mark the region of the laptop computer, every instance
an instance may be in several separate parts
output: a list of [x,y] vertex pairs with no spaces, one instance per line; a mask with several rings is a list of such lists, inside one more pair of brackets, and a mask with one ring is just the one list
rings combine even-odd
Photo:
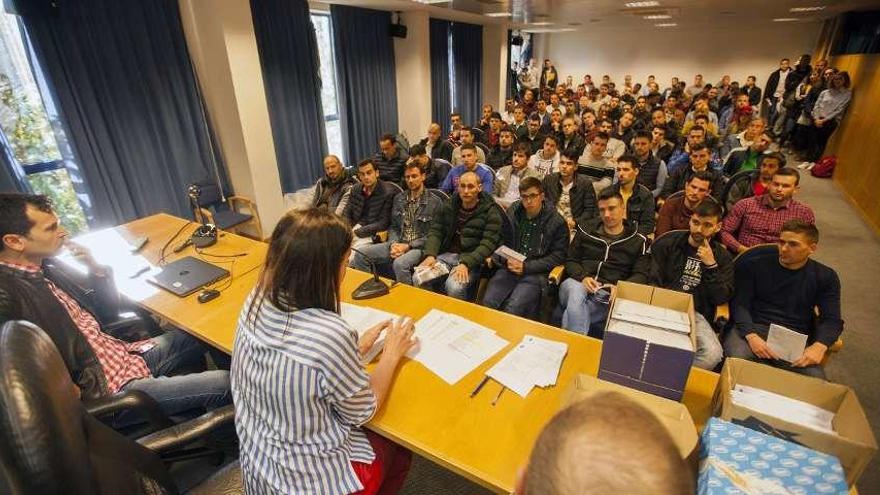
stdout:
[[160,273],[147,281],[181,297],[185,297],[207,285],[229,276],[229,271],[191,256],[174,261],[165,266]]

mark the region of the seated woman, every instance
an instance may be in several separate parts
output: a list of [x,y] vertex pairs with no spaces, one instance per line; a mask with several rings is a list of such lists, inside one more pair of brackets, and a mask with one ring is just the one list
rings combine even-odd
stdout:
[[[352,231],[339,216],[323,210],[311,209],[285,215],[275,228],[259,281],[241,311],[233,352],[231,378],[243,480],[247,493],[371,494],[396,492],[403,485],[410,462],[410,452],[360,427],[382,406],[401,358],[414,343],[412,322],[383,322],[369,329],[359,340],[356,332],[340,317],[340,293],[352,241]],[[371,375],[361,365],[361,356],[368,351],[382,330],[387,331],[383,352]]]

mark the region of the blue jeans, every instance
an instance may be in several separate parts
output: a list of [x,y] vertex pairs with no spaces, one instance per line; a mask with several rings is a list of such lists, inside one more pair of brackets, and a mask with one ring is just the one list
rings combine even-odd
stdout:
[[503,267],[498,269],[489,281],[482,303],[483,305],[493,309],[498,309],[515,315],[537,320],[542,293],[547,284],[547,273],[518,276]]
[[711,325],[702,314],[696,312],[696,320],[695,324],[696,332],[696,345],[695,356],[693,365],[703,369],[712,370],[723,360],[723,352],[722,347]]
[[[211,409],[231,404],[232,400],[230,389],[229,372],[225,370],[216,370],[172,376],[167,376],[181,369],[186,369],[196,361],[203,359],[205,348],[198,340],[179,330],[173,330],[153,339],[156,345],[142,355],[154,378],[132,380],[121,388],[125,391],[134,390],[142,391],[157,401],[162,411],[168,416],[177,416],[192,417],[201,413],[206,409]],[[117,416],[113,426],[121,427],[140,422],[144,419],[138,414],[126,411]]]
[[560,306],[563,312],[562,319],[562,328],[584,335],[589,335],[591,326],[595,328],[594,333],[601,335],[601,328],[607,317],[609,310],[609,304],[598,302],[590,297],[582,282],[569,278],[561,284],[559,294]]
[[[432,290],[443,293],[451,297],[467,301],[471,300],[473,296],[473,289],[478,284],[481,272],[481,266],[469,270],[468,275],[468,280],[465,284],[457,281],[451,276],[442,277],[428,283]],[[437,260],[448,266],[451,272],[454,267],[458,265],[460,256],[458,253],[443,253],[437,256]],[[442,284],[442,289],[439,285]]]
[[[724,341],[723,347],[725,356],[744,359],[757,362],[808,376],[825,379],[826,376],[823,368],[819,365],[804,367],[792,367],[785,361],[781,361],[758,358],[752,351],[746,339],[742,337],[736,328],[731,328]],[[755,332],[762,338],[766,340],[768,332],[767,325],[759,325]]]
[[[363,252],[367,257],[371,258],[379,270],[390,265],[393,271],[395,280],[408,285],[413,285],[412,277],[413,273],[413,269],[422,259],[422,250],[418,249],[411,249],[402,255],[392,260],[390,256],[391,242],[384,242],[386,243],[375,244],[359,247],[359,251]],[[355,252],[350,263],[350,267],[367,272],[371,272],[369,264],[363,255]]]

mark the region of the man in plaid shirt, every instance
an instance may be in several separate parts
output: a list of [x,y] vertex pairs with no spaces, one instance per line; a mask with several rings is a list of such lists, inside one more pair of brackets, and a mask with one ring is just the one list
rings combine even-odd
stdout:
[[[203,362],[205,350],[197,340],[179,331],[171,331],[157,337],[137,342],[126,342],[102,332],[100,320],[118,315],[118,298],[109,269],[98,265],[87,251],[77,246],[68,247],[89,269],[90,296],[81,301],[74,298],[77,292],[67,279],[59,274],[52,260],[65,243],[67,232],[61,227],[48,199],[43,196],[8,193],[0,193],[0,322],[19,319],[30,321],[44,330],[56,345],[83,397],[88,399],[130,390],[140,390],[154,398],[168,416],[199,412],[231,403],[228,371],[216,370],[182,375],[178,373]],[[123,413],[115,418],[117,427],[132,423],[139,419]]]
[[799,188],[799,173],[791,168],[782,168],[775,173],[765,194],[744,199],[736,203],[733,208],[724,220],[721,235],[722,242],[731,251],[736,254],[744,251],[748,248],[760,244],[777,242],[784,223],[790,220],[797,219],[810,224],[815,224],[815,216],[810,207],[792,199]]

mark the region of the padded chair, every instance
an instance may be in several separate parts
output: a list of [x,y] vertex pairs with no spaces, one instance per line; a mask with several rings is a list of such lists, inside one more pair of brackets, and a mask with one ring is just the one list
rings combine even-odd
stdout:
[[486,142],[486,134],[481,128],[475,126],[470,129],[474,137],[474,144],[481,144]]
[[[135,441],[125,437],[94,418],[80,400],[78,392],[70,377],[66,366],[50,338],[38,327],[25,321],[7,321],[0,328],[0,464],[0,491],[14,495],[38,493],[42,495],[110,493],[143,494],[180,493],[159,455],[201,439],[219,426],[231,423],[233,418],[232,406],[216,410],[188,422],[154,433]],[[203,485],[214,493],[242,493],[238,463],[222,470]],[[112,408],[108,397],[107,410]]]
[[721,195],[721,203],[726,206],[728,202],[730,192],[734,186],[744,182],[750,183],[758,175],[759,171],[755,170],[749,170],[747,171],[741,171],[730,177],[726,183]]
[[[206,222],[214,224],[218,229],[240,234],[259,240],[263,240],[263,233],[258,211],[254,202],[246,197],[237,195],[227,196],[224,203],[222,192],[215,182],[203,181],[192,184],[200,188],[201,193],[198,199],[200,213]],[[252,229],[252,234],[239,230],[246,227]],[[240,211],[243,206],[247,213]]]
[[450,199],[450,195],[448,194],[444,191],[440,189],[428,189],[428,192],[440,199],[440,200],[445,202],[446,201]]

